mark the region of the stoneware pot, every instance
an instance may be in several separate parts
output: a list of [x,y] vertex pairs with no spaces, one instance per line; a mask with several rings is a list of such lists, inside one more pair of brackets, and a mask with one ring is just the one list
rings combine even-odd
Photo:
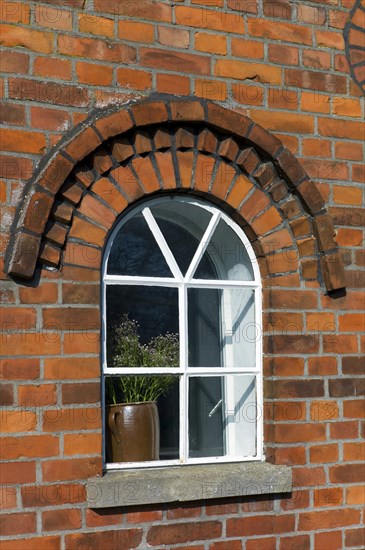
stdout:
[[159,459],[160,431],[158,411],[156,402],[141,402],[137,403],[109,405],[107,415],[107,445],[109,456],[112,462],[130,462],[151,461]]

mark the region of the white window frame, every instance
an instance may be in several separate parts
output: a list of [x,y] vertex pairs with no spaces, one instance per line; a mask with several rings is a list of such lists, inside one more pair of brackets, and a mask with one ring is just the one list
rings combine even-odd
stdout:
[[[102,268],[102,301],[101,305],[102,321],[101,342],[102,376],[103,464],[105,470],[175,466],[202,464],[264,461],[263,446],[263,390],[262,367],[262,295],[261,280],[258,263],[251,244],[242,229],[226,214],[217,207],[195,197],[178,195],[165,195],[154,199],[147,199],[131,209],[116,225],[109,238],[104,252]],[[106,289],[108,285],[133,285],[169,287],[178,289],[179,324],[180,344],[180,368],[148,368],[148,374],[175,374],[181,376],[180,389],[180,439],[179,443],[180,459],[138,462],[107,463],[105,449],[105,390],[104,377],[112,375],[142,374],[141,368],[122,368],[108,367],[107,362],[106,337]],[[188,378],[194,376],[215,376],[237,375],[254,375],[256,379],[256,446],[257,454],[253,456],[228,456],[188,458]],[[224,289],[237,288],[252,289],[255,297],[254,302],[255,322],[259,332],[256,343],[254,368],[240,367],[220,367],[210,368],[188,367],[188,335],[187,288]],[[151,277],[107,275],[107,266],[110,252],[115,238],[122,226],[138,213],[142,213],[157,242],[174,277]],[[153,206],[171,200],[176,200],[206,209],[213,214],[187,272],[184,277],[177,263],[150,209]],[[254,277],[252,281],[191,279],[208,245],[210,239],[221,218],[235,231],[244,246],[250,259]]]

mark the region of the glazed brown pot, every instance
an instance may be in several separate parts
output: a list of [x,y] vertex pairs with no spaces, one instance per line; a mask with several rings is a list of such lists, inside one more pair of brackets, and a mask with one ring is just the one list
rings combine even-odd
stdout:
[[107,442],[108,452],[111,456],[108,458],[113,462],[128,462],[151,461],[159,459],[160,433],[158,410],[156,402],[142,402],[138,403],[109,405],[108,409],[107,422]]

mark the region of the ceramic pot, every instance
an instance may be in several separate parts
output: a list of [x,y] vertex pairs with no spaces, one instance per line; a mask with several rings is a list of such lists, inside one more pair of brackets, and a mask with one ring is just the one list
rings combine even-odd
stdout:
[[156,402],[142,402],[138,403],[109,405],[107,413],[107,443],[109,458],[113,462],[129,462],[152,461],[159,459],[160,433],[158,410]]

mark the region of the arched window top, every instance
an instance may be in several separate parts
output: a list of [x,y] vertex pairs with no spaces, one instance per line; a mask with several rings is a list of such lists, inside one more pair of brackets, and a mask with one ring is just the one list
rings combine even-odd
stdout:
[[168,279],[174,279],[179,282],[192,283],[199,280],[210,281],[259,283],[260,276],[256,258],[251,245],[241,228],[219,209],[204,201],[180,196],[166,196],[158,199],[151,200],[136,207],[119,222],[112,233],[106,249],[104,269],[104,273],[108,278],[113,276],[142,278],[146,283],[149,279],[162,278],[166,284]]
[[[221,210],[200,199],[176,195],[150,199],[135,207],[123,217],[112,232],[105,250],[103,269],[103,369],[105,381],[106,415],[109,419],[108,403],[112,393],[114,405],[139,401],[154,401],[161,430],[150,454],[139,454],[140,444],[135,454],[121,454],[114,456],[111,447],[116,438],[126,441],[126,437],[114,434],[115,415],[107,424],[106,468],[171,465],[263,459],[261,406],[262,402],[261,293],[259,270],[253,250],[243,230]],[[150,388],[163,386],[166,382],[165,390],[155,398],[150,398]],[[134,430],[130,441],[135,442],[137,436]]]

